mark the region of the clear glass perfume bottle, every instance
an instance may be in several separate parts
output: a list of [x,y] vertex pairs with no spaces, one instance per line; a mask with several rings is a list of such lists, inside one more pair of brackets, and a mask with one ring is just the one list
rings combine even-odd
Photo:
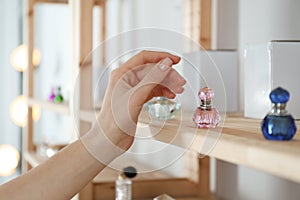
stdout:
[[118,178],[115,183],[116,185],[116,200],[131,200],[132,198],[132,183],[131,178],[134,178],[137,174],[137,172],[135,168],[130,166],[125,168],[124,168],[122,173],[118,176]]
[[180,108],[180,104],[169,99],[165,97],[158,97],[154,98],[145,105],[148,111],[151,116],[160,120],[162,120],[173,119]]
[[288,91],[280,87],[278,87],[271,92],[269,96],[272,103],[272,108],[271,112],[266,115],[262,122],[261,126],[264,137],[269,140],[291,140],[296,132],[296,130],[297,130],[295,121],[291,114],[289,114],[285,108],[290,96]]
[[217,109],[213,107],[211,102],[213,97],[214,97],[214,93],[213,90],[207,87],[203,87],[205,88],[200,89],[198,93],[198,95],[201,101],[201,105],[196,109],[193,116],[193,120],[197,127],[200,128],[214,128],[218,125],[220,121],[220,117],[219,113]]

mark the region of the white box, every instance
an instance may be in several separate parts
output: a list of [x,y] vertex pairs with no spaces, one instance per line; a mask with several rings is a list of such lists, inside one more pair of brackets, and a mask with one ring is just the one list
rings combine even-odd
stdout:
[[300,106],[299,102],[300,98],[300,92],[299,88],[300,82],[299,76],[300,72],[300,41],[272,41],[268,43],[253,45],[247,45],[244,56],[244,65],[245,69],[244,80],[244,90],[245,94],[244,99],[244,116],[247,117],[262,119],[271,109],[271,103],[269,99],[269,93],[274,89],[279,86],[289,91],[290,93],[290,100],[287,105],[287,109],[296,119],[300,119]]
[[193,111],[201,104],[197,95],[200,88],[207,86],[213,89],[215,94],[213,101],[213,105],[221,112],[238,112],[238,56],[236,51],[224,50],[217,50],[215,51],[200,51],[189,53],[183,55],[184,64],[183,69],[183,74],[187,81],[187,86],[186,84],[185,91],[181,97],[181,101],[182,109],[186,111]]

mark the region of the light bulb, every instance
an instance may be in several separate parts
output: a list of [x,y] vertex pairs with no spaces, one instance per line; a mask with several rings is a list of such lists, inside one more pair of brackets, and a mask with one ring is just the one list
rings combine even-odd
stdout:
[[[19,96],[11,103],[10,108],[10,116],[13,122],[18,126],[25,127],[27,123],[28,109],[27,103],[26,102],[26,98],[23,96]],[[34,121],[38,121],[40,117],[41,113],[41,109],[39,105],[36,104],[32,106],[32,117]]]
[[[12,65],[16,70],[21,72],[25,71],[28,67],[28,47],[25,45],[20,45],[12,52],[10,60]],[[32,63],[34,67],[36,67],[40,64],[41,58],[41,54],[39,50],[34,48],[32,58]]]
[[18,150],[14,147],[10,145],[4,144],[6,145],[0,145],[0,176],[8,176],[14,173],[15,172],[19,162],[20,158],[20,156]]
[[10,108],[10,116],[13,122],[18,126],[25,127],[25,126],[27,122],[28,109],[25,98],[24,96],[19,96],[11,103]]
[[41,109],[39,105],[38,104],[34,104],[36,105],[33,105],[32,110],[32,117],[34,121],[38,121],[40,119],[41,113]]

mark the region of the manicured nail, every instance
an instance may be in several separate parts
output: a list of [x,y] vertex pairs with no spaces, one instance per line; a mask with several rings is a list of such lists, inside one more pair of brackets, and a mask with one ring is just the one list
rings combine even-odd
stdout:
[[160,61],[158,65],[159,67],[162,71],[167,71],[165,70],[169,69],[173,62],[172,61],[170,58],[167,57],[165,58],[164,59]]

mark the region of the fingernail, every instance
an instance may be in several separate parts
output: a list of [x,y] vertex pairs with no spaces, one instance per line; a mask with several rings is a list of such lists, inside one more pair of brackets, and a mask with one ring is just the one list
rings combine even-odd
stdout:
[[159,62],[159,66],[158,64],[159,68],[163,71],[167,71],[165,70],[169,69],[173,62],[172,61],[170,58],[167,57],[165,58]]

